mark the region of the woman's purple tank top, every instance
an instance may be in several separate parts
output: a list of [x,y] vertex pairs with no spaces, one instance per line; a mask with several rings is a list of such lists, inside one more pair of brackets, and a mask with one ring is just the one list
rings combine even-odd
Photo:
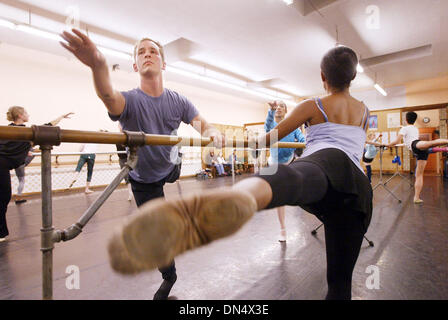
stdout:
[[326,114],[324,111],[321,100],[318,98],[314,100],[324,117],[326,122],[310,126],[306,124],[306,147],[301,157],[305,157],[317,151],[328,148],[336,148],[341,150],[347,154],[347,155],[363,173],[364,172],[360,164],[363,153],[366,137],[365,129],[368,122],[366,119],[369,113],[367,108],[365,108],[365,112],[362,120],[360,126],[347,125],[329,122]]

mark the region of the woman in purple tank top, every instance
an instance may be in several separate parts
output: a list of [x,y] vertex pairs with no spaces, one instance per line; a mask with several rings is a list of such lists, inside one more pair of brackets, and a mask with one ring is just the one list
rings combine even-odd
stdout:
[[268,133],[258,141],[260,147],[265,143],[271,145],[276,134],[278,141],[305,122],[307,126],[307,146],[301,158],[288,165],[279,165],[276,171],[265,174],[259,173],[236,184],[228,189],[221,188],[170,200],[155,200],[140,208],[141,213],[126,223],[124,227],[114,235],[109,244],[110,261],[114,269],[124,273],[134,273],[155,268],[171,260],[180,253],[234,233],[258,211],[287,205],[298,206],[315,215],[323,222],[325,228],[328,292],[325,299],[351,299],[352,274],[360,249],[363,237],[369,225],[372,211],[372,191],[371,186],[360,165],[366,135],[368,111],[364,104],[351,96],[349,91],[350,83],[355,77],[358,60],[354,51],[347,47],[339,46],[330,50],[323,58],[321,64],[321,75],[324,87],[328,95],[320,99],[303,101],[293,110],[291,115],[280,122],[274,130]]

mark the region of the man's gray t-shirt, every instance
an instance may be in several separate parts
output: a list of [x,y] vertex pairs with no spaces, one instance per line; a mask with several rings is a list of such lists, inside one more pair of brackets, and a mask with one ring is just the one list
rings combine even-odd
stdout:
[[[158,97],[149,96],[140,89],[137,88],[129,91],[121,92],[125,99],[125,107],[121,115],[118,116],[108,115],[114,121],[119,121],[123,130],[134,131],[142,131],[148,134],[177,135],[177,130],[181,121],[189,125],[199,113],[192,103],[185,97],[169,89],[164,89],[162,95]],[[136,168],[130,172],[130,177],[137,182],[146,183],[151,183],[159,181],[166,177],[173,169],[174,165],[170,160],[170,152],[174,146],[144,146],[138,148],[138,162]]]

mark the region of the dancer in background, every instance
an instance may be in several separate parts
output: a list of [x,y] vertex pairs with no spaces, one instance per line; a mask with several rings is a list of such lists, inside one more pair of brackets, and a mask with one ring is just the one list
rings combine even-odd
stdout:
[[375,140],[375,133],[371,132],[367,135],[366,147],[365,145],[365,151],[362,159],[365,164],[367,173],[367,176],[369,180],[370,183],[371,181],[371,177],[372,173],[370,164],[374,159],[378,151],[376,147],[380,147],[383,145],[381,144],[376,142],[381,136],[382,138],[382,134],[380,134]]
[[414,196],[414,204],[422,204],[423,201],[420,196],[423,186],[423,176],[429,154],[428,149],[432,147],[432,152],[444,152],[448,151],[448,148],[441,148],[440,146],[448,144],[448,139],[438,139],[430,141],[423,141],[419,140],[419,133],[418,129],[414,124],[418,117],[417,113],[411,111],[411,112],[406,113],[406,121],[408,125],[401,128],[395,141],[385,145],[388,147],[392,147],[399,143],[403,140],[407,148],[414,153],[417,159],[417,166],[415,174],[415,182],[414,187],[415,191]]
[[[22,197],[22,193],[24,189],[25,185],[25,168],[34,158],[34,154],[33,156],[34,149],[31,149],[28,153],[24,164],[14,170],[18,179],[18,183],[17,192],[15,199],[15,204],[25,203],[27,200]],[[11,114],[11,119],[16,119],[11,121],[13,121],[14,125],[21,126],[26,126],[23,124],[29,120],[29,116],[25,110],[15,109]],[[55,126],[59,124],[62,119],[70,119],[70,116],[75,114],[71,112],[66,114],[62,115],[54,120],[44,124],[44,125]]]
[[89,187],[90,185],[93,173],[93,168],[95,163],[96,153],[98,148],[98,144],[83,144],[80,148],[80,152],[85,153],[80,156],[75,172],[77,172],[76,176],[70,185],[68,189],[70,189],[78,179],[81,173],[82,168],[86,162],[87,164],[87,175],[85,191],[86,194],[89,194],[93,192]]
[[[8,204],[11,199],[11,181],[10,170],[18,168],[25,163],[25,160],[31,148],[30,142],[0,140],[0,242],[4,242],[9,234],[9,231],[7,226],[6,215]],[[28,121],[29,117],[24,107],[14,106],[8,109],[7,116],[8,121],[13,121],[8,126],[25,126],[24,123]]]
[[[282,101],[268,102],[270,107],[264,126],[266,133],[270,132],[274,128],[285,118],[287,111],[287,105]],[[275,164],[280,164],[289,165],[294,159],[295,149],[291,148],[270,148],[270,156],[267,163],[271,166]],[[280,226],[280,231],[279,242],[286,242],[285,208],[284,206],[277,208],[277,213]],[[305,138],[299,128],[297,128],[279,141],[284,142],[298,142],[305,143]]]

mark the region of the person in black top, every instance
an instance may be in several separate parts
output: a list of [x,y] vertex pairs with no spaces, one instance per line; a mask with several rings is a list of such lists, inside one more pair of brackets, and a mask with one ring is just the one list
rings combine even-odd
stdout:
[[[7,208],[8,204],[11,199],[11,183],[10,170],[19,168],[26,163],[26,159],[30,152],[32,146],[30,142],[18,141],[12,141],[0,140],[0,242],[4,242],[9,234],[7,226],[6,217]],[[25,122],[29,121],[29,115],[23,107],[17,106],[13,106],[8,109],[7,116],[7,121],[13,121],[8,125],[13,126],[25,126]],[[45,125],[56,125],[61,120],[68,117],[72,113],[68,113]]]
[[[25,163],[25,160],[31,148],[30,142],[14,141],[8,141],[0,140],[0,242],[5,241],[9,233],[6,221],[6,213],[8,204],[11,198],[11,185],[10,170],[18,168]],[[13,106],[7,111],[7,119],[14,122],[9,125],[11,126],[24,126],[24,122],[28,121],[29,116],[23,107]]]

